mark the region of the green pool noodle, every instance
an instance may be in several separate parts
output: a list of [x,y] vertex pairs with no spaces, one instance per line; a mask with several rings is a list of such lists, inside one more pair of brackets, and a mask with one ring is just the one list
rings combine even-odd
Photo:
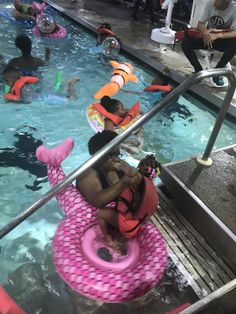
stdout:
[[56,75],[54,87],[55,91],[59,91],[60,88],[62,83],[62,72],[57,72]]
[[9,85],[4,85],[4,94],[8,94],[10,92],[11,88]]

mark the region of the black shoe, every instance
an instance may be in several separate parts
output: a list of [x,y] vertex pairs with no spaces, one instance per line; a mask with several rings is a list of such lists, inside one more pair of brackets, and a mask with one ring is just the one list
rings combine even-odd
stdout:
[[218,86],[223,86],[224,85],[224,81],[222,76],[217,76],[212,78],[214,83]]

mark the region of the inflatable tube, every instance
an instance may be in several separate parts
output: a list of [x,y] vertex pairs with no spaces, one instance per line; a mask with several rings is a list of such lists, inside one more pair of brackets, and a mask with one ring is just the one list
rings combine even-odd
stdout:
[[3,314],[28,314],[20,308],[15,302],[15,301],[11,299],[11,298],[5,290],[0,285],[0,313]]
[[[104,129],[104,119],[102,115],[95,109],[93,107],[93,103],[87,107],[86,114],[87,119],[90,126],[95,132],[102,132]],[[120,126],[116,126],[113,130],[119,134],[123,132],[125,130],[140,118],[141,116],[139,113],[137,116],[133,118],[130,122],[125,125]]]
[[44,38],[56,39],[60,39],[64,38],[67,34],[67,29],[60,25],[58,25],[58,29],[57,31],[53,33],[48,33],[50,34],[46,33],[42,35],[37,26],[36,25],[33,29],[34,34],[37,36],[41,36]]
[[[126,255],[122,256],[115,252],[104,243],[102,235],[97,223],[97,208],[88,203],[74,186],[71,184],[62,191],[58,193],[56,197],[65,214],[65,218],[60,224],[53,239],[52,249],[53,251],[53,260],[60,275],[69,286],[76,291],[88,297],[104,302],[121,302],[130,300],[141,296],[154,287],[161,278],[165,270],[167,259],[167,255],[166,246],[162,236],[153,223],[146,222],[141,225],[136,238],[128,240],[127,251]],[[48,164],[48,177],[52,187],[63,180],[65,176],[60,164],[69,154],[73,147],[73,139],[67,139],[63,144],[50,150],[41,145],[37,150],[36,155],[39,160]]]
[[169,85],[151,85],[145,88],[144,91],[149,92],[151,92],[158,91],[167,93],[172,91],[172,86],[168,84]]
[[41,14],[44,9],[45,9],[46,5],[43,1],[41,4],[40,4],[34,1],[33,1],[32,5],[35,10],[36,10],[37,14]]
[[2,17],[6,19],[12,23],[12,24],[23,27],[24,28],[31,28],[35,27],[36,23],[35,21],[31,20],[17,20],[12,16],[13,10],[14,9],[1,9],[0,12],[0,17]]
[[55,91],[59,91],[61,87],[62,81],[62,72],[57,72],[56,74],[54,87]]
[[132,65],[128,63],[124,62],[125,63],[119,63],[113,60],[109,61],[113,68],[113,72],[112,73],[113,75],[109,83],[108,83],[98,90],[96,94],[94,96],[95,99],[100,99],[104,96],[106,95],[111,97],[117,93],[118,93],[120,89],[130,81],[137,82],[138,82],[138,79],[133,73],[134,70]]

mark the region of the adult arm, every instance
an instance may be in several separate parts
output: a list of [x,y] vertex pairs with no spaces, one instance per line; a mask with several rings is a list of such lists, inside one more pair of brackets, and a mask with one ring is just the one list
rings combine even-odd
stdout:
[[107,188],[103,189],[100,180],[97,175],[96,171],[90,169],[82,178],[77,181],[77,186],[82,194],[87,200],[89,202],[98,208],[100,208],[106,205],[115,200],[118,195],[120,195],[123,190],[130,185],[135,184],[141,180],[139,173],[135,176],[131,177],[125,175],[122,179]]
[[208,48],[212,48],[212,45],[215,40],[220,39],[225,39],[236,38],[236,31],[230,31],[228,32],[215,32],[207,34],[203,39],[204,43]]

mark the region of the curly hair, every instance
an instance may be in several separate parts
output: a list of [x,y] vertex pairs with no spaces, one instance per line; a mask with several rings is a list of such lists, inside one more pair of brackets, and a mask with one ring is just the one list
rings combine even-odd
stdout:
[[91,137],[88,143],[88,148],[90,156],[91,155],[93,155],[108,143],[114,139],[118,134],[116,132],[109,130],[104,130],[104,131],[96,133],[95,135]]
[[119,105],[121,102],[119,100],[110,98],[109,96],[103,96],[100,101],[101,105],[109,112],[111,113],[115,113],[118,109]]

